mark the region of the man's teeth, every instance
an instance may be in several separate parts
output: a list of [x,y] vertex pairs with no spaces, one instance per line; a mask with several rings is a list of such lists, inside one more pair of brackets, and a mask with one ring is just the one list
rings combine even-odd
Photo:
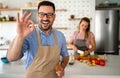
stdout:
[[42,22],[45,24],[50,23],[48,22]]

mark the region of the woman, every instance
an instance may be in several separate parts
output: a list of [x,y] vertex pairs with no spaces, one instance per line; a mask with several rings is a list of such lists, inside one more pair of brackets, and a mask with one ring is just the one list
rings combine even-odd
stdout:
[[89,18],[85,17],[83,18],[82,18],[79,24],[78,28],[79,30],[74,31],[74,32],[70,38],[70,42],[69,40],[68,44],[76,53],[79,49],[80,50],[84,51],[84,56],[89,55],[87,54],[91,54],[89,53],[93,51],[96,49],[96,44],[94,35],[90,30],[90,22]]

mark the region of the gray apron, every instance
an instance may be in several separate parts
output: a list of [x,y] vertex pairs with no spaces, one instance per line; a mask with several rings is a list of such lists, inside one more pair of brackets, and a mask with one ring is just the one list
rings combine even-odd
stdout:
[[[75,36],[74,44],[77,48],[78,50],[82,50],[83,51],[88,50],[88,46],[87,48],[86,43],[85,37],[84,39],[76,39],[76,38],[78,34]],[[78,31],[78,33],[79,33],[79,32]]]

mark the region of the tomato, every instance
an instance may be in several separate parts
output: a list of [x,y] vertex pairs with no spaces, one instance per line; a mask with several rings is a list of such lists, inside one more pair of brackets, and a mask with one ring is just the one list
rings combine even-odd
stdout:
[[95,59],[95,64],[99,65],[100,64],[100,60]]
[[99,63],[99,65],[104,66],[105,66],[105,61],[101,59]]
[[79,57],[76,59],[79,61],[82,59]]
[[88,60],[87,58],[88,62],[92,62],[92,58],[88,58]]
[[93,60],[97,60],[97,58],[93,58]]

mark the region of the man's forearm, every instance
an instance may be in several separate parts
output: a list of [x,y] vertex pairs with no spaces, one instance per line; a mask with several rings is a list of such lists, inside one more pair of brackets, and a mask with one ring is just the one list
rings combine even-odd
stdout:
[[8,54],[7,57],[9,61],[12,61],[18,59],[21,53],[21,48],[23,44],[24,39],[19,37],[20,36],[16,36],[12,43],[11,44],[8,50]]
[[64,70],[69,60],[69,56],[66,56],[62,58],[61,65],[63,68]]

